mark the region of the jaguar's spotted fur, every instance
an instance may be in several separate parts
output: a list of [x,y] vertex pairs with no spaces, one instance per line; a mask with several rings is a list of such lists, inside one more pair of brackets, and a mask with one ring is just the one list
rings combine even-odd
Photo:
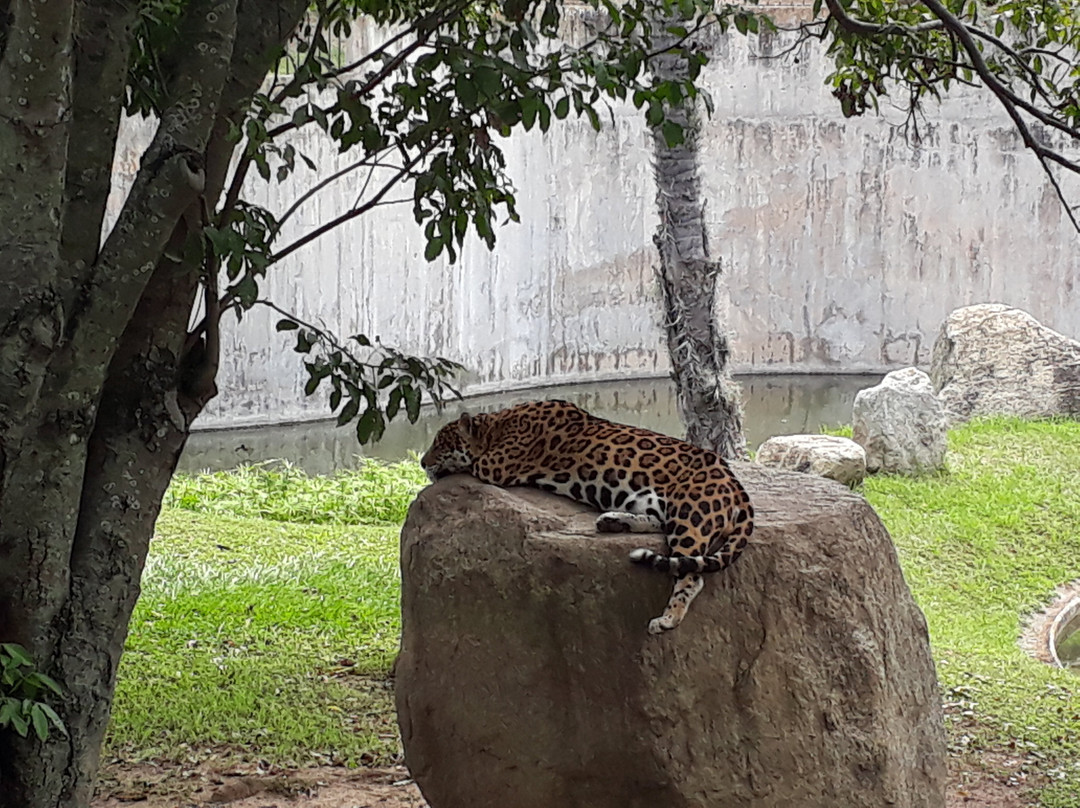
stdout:
[[670,555],[643,548],[631,552],[631,560],[674,575],[678,579],[663,615],[650,621],[649,632],[658,633],[677,627],[703,585],[701,573],[720,571],[731,564],[744,549],[753,529],[753,508],[744,489],[720,456],[672,437],[598,418],[565,401],[546,401],[521,404],[492,414],[466,415],[442,428],[420,462],[432,481],[453,473],[469,473],[484,482],[500,486],[530,485],[586,503],[603,511],[596,521],[600,532],[665,532]]

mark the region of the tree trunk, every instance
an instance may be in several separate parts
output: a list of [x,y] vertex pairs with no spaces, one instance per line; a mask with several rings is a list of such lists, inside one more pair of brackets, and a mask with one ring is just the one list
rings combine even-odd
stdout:
[[[0,267],[0,460],[0,641],[21,643],[66,692],[56,705],[70,736],[52,732],[46,742],[0,730],[0,808],[86,808],[91,796],[112,701],[117,670],[155,521],[192,422],[215,392],[216,319],[196,342],[188,336],[189,317],[204,282],[200,249],[184,249],[191,239],[201,240],[201,213],[219,197],[234,144],[227,136],[307,8],[304,0],[241,0],[247,15],[236,19],[237,0],[193,0],[184,39],[157,134],[117,223],[102,246],[97,235],[103,217],[126,68],[135,3],[49,2],[16,3],[6,42],[0,41],[5,76],[0,76],[0,111],[25,125],[0,127],[0,234]],[[19,39],[27,26],[49,34],[47,52],[36,57],[70,82],[29,84],[19,76],[20,52],[46,36]],[[13,103],[20,82],[39,93],[29,105]],[[56,98],[68,99],[74,86],[79,99],[55,114]],[[60,124],[39,125],[49,115]]]
[[[684,143],[669,147],[661,127],[653,127],[659,225],[655,239],[660,261],[657,271],[664,307],[665,327],[680,413],[687,430],[687,441],[731,459],[744,459],[746,451],[739,386],[732,379],[728,365],[730,352],[729,337],[721,320],[727,304],[719,261],[711,258],[706,234],[697,147],[701,124],[692,99],[684,99],[682,104],[667,109],[668,119],[683,126]],[[684,81],[689,77],[685,59],[676,54],[666,53],[652,60],[651,69],[658,80]],[[673,44],[674,36],[658,39],[658,45]]]

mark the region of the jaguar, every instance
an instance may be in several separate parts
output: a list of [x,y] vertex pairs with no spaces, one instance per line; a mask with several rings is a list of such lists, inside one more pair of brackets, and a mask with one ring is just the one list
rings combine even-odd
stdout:
[[558,494],[602,511],[595,521],[598,532],[665,533],[668,554],[641,547],[630,552],[630,560],[674,576],[676,580],[664,612],[649,622],[649,633],[658,634],[676,628],[703,587],[703,574],[721,571],[731,565],[744,550],[753,531],[754,513],[749,496],[721,456],[681,440],[638,427],[607,421],[563,400],[522,403],[490,414],[463,415],[440,429],[420,463],[431,481],[461,472],[498,487],[530,486]]

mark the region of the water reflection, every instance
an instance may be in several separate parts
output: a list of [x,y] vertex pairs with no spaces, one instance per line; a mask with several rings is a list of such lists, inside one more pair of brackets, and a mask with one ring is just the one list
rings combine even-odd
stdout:
[[[232,468],[241,463],[285,459],[315,475],[356,466],[361,455],[396,461],[426,449],[437,430],[462,412],[492,411],[527,400],[558,398],[568,400],[601,417],[642,426],[663,433],[681,436],[685,432],[678,414],[672,382],[665,378],[559,386],[473,398],[450,405],[440,414],[426,408],[416,425],[402,419],[389,425],[383,439],[373,446],[360,447],[350,427],[337,428],[332,421],[228,430],[201,431],[192,435],[180,462],[180,469],[189,472]],[[849,424],[855,393],[878,382],[881,376],[854,375],[775,375],[740,377],[746,415],[744,424],[749,445],[754,448],[773,435],[817,432],[822,425]]]
[[1059,630],[1056,640],[1055,649],[1058,658],[1062,665],[1076,672],[1080,672],[1080,614],[1071,618],[1066,625]]

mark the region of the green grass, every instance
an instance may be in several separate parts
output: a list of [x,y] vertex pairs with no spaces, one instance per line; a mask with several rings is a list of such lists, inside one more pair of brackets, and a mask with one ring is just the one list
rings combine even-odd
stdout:
[[308,477],[295,469],[246,468],[237,473],[178,477],[169,493],[152,546],[120,670],[108,751],[130,758],[184,759],[229,747],[281,763],[388,761],[399,752],[387,679],[400,632],[397,537],[406,509],[424,479],[416,464],[371,465],[329,478]]
[[[238,473],[179,477],[170,491],[152,548],[120,675],[109,743],[112,754],[182,760],[231,748],[278,763],[388,762],[399,750],[391,695],[386,682],[400,632],[397,536],[406,508],[424,479],[415,464],[369,465],[359,472],[312,479],[292,468],[249,468]],[[927,617],[949,716],[949,739],[953,752],[994,750],[1023,757],[1030,772],[1050,778],[1040,797],[1045,808],[1080,808],[1080,678],[1029,659],[1016,644],[1024,617],[1044,604],[1056,586],[1080,577],[1080,422],[996,420],[970,424],[951,433],[947,472],[925,478],[873,477],[861,489],[891,529],[909,585]]]
[[164,500],[165,507],[199,512],[297,523],[354,525],[402,522],[413,496],[427,482],[424,473],[416,462],[389,464],[366,462],[357,469],[339,472],[328,476],[310,476],[287,463],[281,463],[246,466],[230,472],[206,473],[195,476],[177,475]]
[[1052,668],[1028,657],[1016,644],[1024,617],[1044,605],[1056,587],[1080,576],[1080,422],[1024,422],[1012,419],[994,419],[966,426],[950,433],[947,473],[924,478],[870,477],[862,491],[880,514],[897,544],[905,576],[927,618],[939,676],[950,711],[950,741],[954,749],[993,749],[1026,756],[1033,771],[1049,775],[1054,784],[1042,794],[1043,805],[1055,808],[1080,808],[1080,739],[1075,732],[1080,715],[1080,679],[1074,674]]

